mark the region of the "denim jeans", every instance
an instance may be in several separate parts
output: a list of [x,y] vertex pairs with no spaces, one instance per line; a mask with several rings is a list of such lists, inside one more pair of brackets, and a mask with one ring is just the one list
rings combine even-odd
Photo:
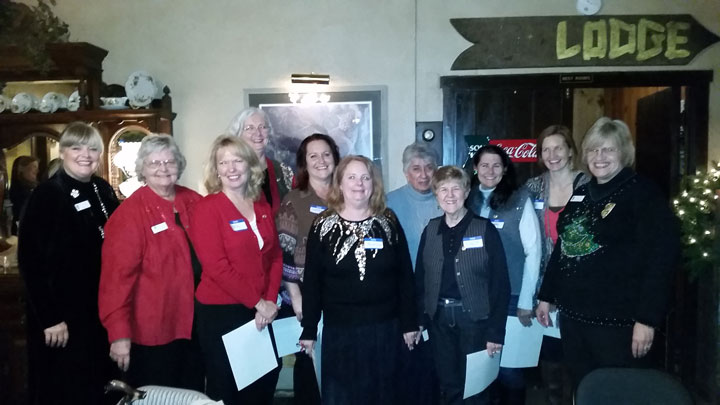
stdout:
[[460,305],[450,306],[439,305],[434,318],[430,323],[429,332],[441,393],[442,404],[487,404],[485,391],[463,401],[466,370],[466,355],[472,353],[485,350],[487,342],[486,337],[487,321],[473,321]]

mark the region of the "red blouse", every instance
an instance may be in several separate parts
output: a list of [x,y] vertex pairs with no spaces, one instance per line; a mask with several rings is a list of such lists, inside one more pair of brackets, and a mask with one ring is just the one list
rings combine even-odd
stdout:
[[196,297],[199,302],[209,305],[240,304],[252,309],[261,298],[276,302],[282,274],[282,255],[271,208],[263,198],[254,203],[257,226],[264,242],[263,249],[259,248],[257,237],[250,227],[250,223],[236,208],[224,193],[220,192],[208,196],[198,203],[192,213],[190,237],[203,269],[200,283],[196,291]]
[[123,202],[109,219],[105,227],[105,238],[102,251],[102,270],[99,288],[99,313],[102,323],[107,330],[110,342],[123,338],[130,338],[133,343],[150,346],[166,344],[177,339],[191,339],[194,302],[193,298],[194,284],[190,252],[185,231],[175,223],[175,211],[179,212],[180,220],[187,230],[190,224],[188,213],[192,206],[202,198],[199,194],[185,187],[177,186],[174,202],[166,201],[146,186],[139,189]]

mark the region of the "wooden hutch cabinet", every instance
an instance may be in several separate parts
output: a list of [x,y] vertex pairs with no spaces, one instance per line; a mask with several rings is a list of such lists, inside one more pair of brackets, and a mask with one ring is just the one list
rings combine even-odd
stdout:
[[[102,89],[102,63],[108,51],[87,43],[48,44],[47,51],[55,65],[47,72],[39,72],[13,47],[0,47],[0,93],[11,99],[17,92],[28,92],[40,100],[47,91],[54,91],[69,96],[76,88],[80,96],[80,105],[76,112],[62,109],[52,113],[45,113],[32,110],[23,114],[11,112],[9,107],[0,113],[0,149],[6,151],[21,144],[30,145],[24,149],[40,159],[40,172],[43,172],[48,162],[52,157],[51,146],[57,149],[57,142],[66,125],[75,121],[87,122],[98,129],[103,139],[105,149],[98,174],[110,182],[116,189],[122,180],[122,173],[113,163],[113,157],[120,149],[117,143],[124,134],[133,133],[137,136],[154,132],[172,134],[173,113],[168,88],[163,89],[164,96],[153,101],[149,108],[136,109],[126,108],[103,109],[100,98]],[[25,403],[27,395],[27,361],[26,357],[24,284],[18,273],[13,247],[9,252],[0,252],[0,256],[13,255],[8,267],[0,269],[0,391],[5,403],[14,404]],[[8,166],[0,184],[0,208],[7,184]],[[3,152],[1,166],[6,166]]]

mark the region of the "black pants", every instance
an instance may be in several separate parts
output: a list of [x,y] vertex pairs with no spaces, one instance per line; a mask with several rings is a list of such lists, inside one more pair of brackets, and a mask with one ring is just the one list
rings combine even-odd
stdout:
[[156,385],[189,389],[204,393],[205,379],[203,362],[197,337],[192,340],[178,339],[164,345],[150,346],[131,344],[130,365],[127,373],[128,383],[135,388],[147,385]]
[[425,342],[421,339],[418,345],[411,352],[404,344],[400,350],[400,354],[399,377],[398,382],[399,393],[398,404],[426,405],[434,405],[439,403],[439,384],[436,374],[431,342]]
[[574,390],[576,389],[582,378],[590,372],[598,368],[609,367],[648,367],[647,356],[636,360],[632,355],[632,342],[633,326],[622,327],[595,325],[574,320],[560,314],[561,319],[560,326],[562,339],[564,360],[569,370]]
[[238,392],[222,338],[223,335],[241,326],[254,319],[256,311],[239,304],[233,305],[207,305],[196,303],[196,318],[199,340],[205,365],[207,380],[207,395],[214,400],[223,400],[226,405],[249,405],[272,404],[281,365],[278,359],[278,367],[248,386]]
[[429,328],[430,341],[432,345],[441,394],[442,403],[450,405],[465,404],[487,404],[487,393],[484,391],[463,401],[466,373],[466,358],[467,354],[485,350],[487,346],[487,340],[486,336],[487,326],[486,321],[473,321],[459,304],[458,306],[439,306]]

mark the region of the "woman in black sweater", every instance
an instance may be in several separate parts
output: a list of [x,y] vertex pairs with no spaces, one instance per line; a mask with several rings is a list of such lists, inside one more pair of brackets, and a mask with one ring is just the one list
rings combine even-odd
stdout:
[[556,304],[560,312],[560,325],[565,359],[576,387],[586,373],[600,367],[639,367],[647,365],[647,355],[652,346],[656,327],[660,327],[667,313],[672,289],[672,283],[679,250],[679,240],[677,224],[666,200],[655,185],[633,172],[634,148],[627,125],[621,121],[602,117],[590,128],[582,144],[584,162],[593,176],[590,182],[576,189],[558,221],[558,241],[551,256],[538,297],[540,301],[536,313],[539,321],[546,327],[549,323],[549,304]]
[[328,208],[315,220],[308,236],[303,289],[303,331],[300,342],[304,350],[312,356],[322,312],[323,316],[321,371],[321,391],[323,404],[351,405],[355,404],[396,405],[396,373],[399,350],[411,350],[418,335],[418,326],[414,301],[414,281],[411,261],[404,233],[394,213],[385,207],[385,197],[379,172],[368,158],[350,155],[339,161],[328,198]]

